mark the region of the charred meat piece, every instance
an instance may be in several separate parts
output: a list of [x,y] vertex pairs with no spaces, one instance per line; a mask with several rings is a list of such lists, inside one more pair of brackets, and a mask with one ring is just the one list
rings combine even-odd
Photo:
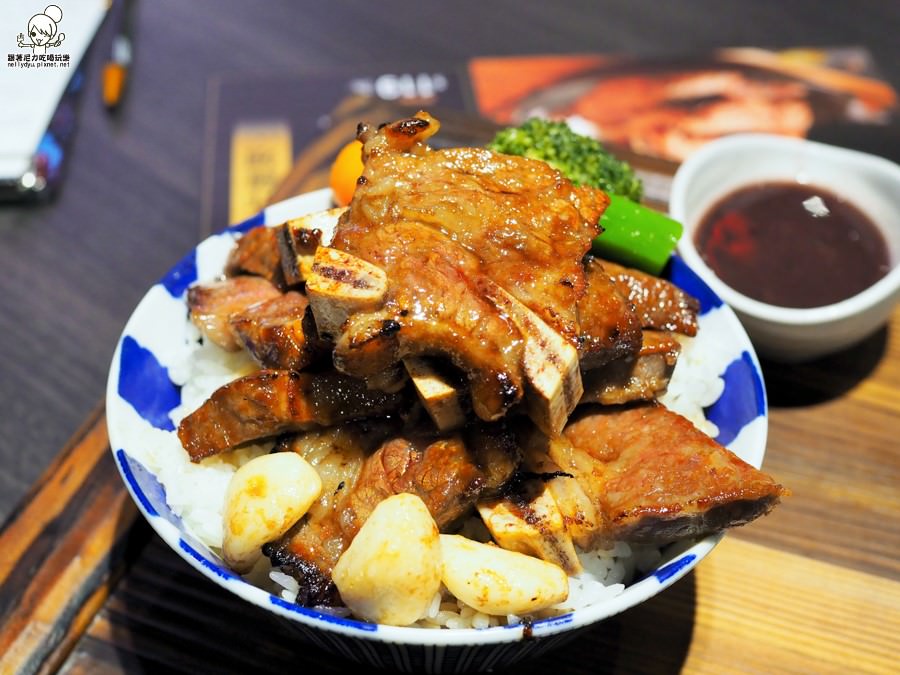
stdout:
[[405,192],[400,204],[389,209],[375,200],[366,200],[360,205],[366,216],[376,222],[396,207],[398,219],[421,223],[439,231],[479,257],[484,274],[500,285],[574,345],[579,331],[575,305],[584,293],[584,274],[582,260],[599,231],[598,220],[609,201],[606,195],[598,190],[575,187],[545,163],[471,148],[450,148],[421,156],[397,154],[379,168],[377,159],[372,158],[373,174],[388,167],[407,176],[419,189]]
[[182,444],[194,462],[251,441],[319,426],[328,426],[351,420],[392,413],[401,409],[407,398],[402,393],[394,394],[368,390],[362,381],[337,373],[308,374],[294,371],[266,369],[237,379],[221,387],[195,411],[180,422],[177,432]]
[[[361,320],[350,319],[344,335],[337,339],[336,366],[345,372],[369,377],[364,364],[382,367],[408,356],[444,355],[467,374],[471,385],[473,409],[482,420],[497,419],[522,397],[522,344],[517,327],[485,297],[485,289],[499,285],[574,346],[580,333],[575,305],[584,292],[583,258],[598,230],[598,219],[609,200],[601,191],[576,187],[543,162],[473,148],[429,150],[424,143],[437,129],[439,123],[425,113],[374,130],[362,127],[364,172],[349,209],[341,218],[331,245],[383,269],[389,282],[382,308]],[[397,329],[389,337],[379,329],[386,323]],[[365,348],[365,357],[355,358],[355,350]]]
[[748,464],[699,430],[688,420],[656,403],[629,407],[593,407],[567,426],[562,439],[550,445],[550,457],[564,472],[571,473],[589,496],[602,517],[594,537],[597,543],[624,541],[661,544],[683,538],[698,537],[747,523],[769,512],[786,492],[771,477]]
[[621,294],[617,286],[604,270],[601,262],[592,256],[585,259],[586,291],[577,306],[581,330],[579,349],[582,370],[597,368],[611,361],[636,354],[641,347],[642,338],[640,321],[631,301]]
[[[511,435],[502,426],[493,429],[473,430],[468,438],[458,434],[436,437],[429,434],[400,435],[389,438],[373,453],[366,456],[368,439],[358,434],[355,441],[341,445],[336,442],[331,455],[313,456],[303,439],[293,445],[317,467],[329,463],[343,467],[335,473],[344,476],[330,494],[323,486],[323,500],[283,538],[264,547],[265,554],[284,571],[298,579],[301,589],[297,601],[306,604],[334,604],[338,596],[330,580],[331,571],[341,554],[379,502],[389,496],[405,492],[415,494],[424,501],[439,528],[447,529],[469,513],[480,496],[492,493],[506,481],[518,465],[518,451]],[[474,450],[480,440],[489,449]],[[330,487],[332,482],[322,481]]]
[[[384,303],[378,311],[352,314],[336,341],[334,358],[337,369],[352,375],[370,378],[391,368],[407,356],[444,355],[466,374],[471,389],[473,408],[479,418],[489,420],[499,418],[522,397],[523,389],[523,338],[513,322],[484,297],[483,287],[491,282],[481,274],[477,257],[436,231],[417,223],[393,223],[371,228],[353,239],[372,247],[375,264],[383,265],[389,279]],[[390,255],[391,259],[381,259],[379,254]]]
[[193,286],[188,289],[187,300],[191,320],[210,341],[229,351],[236,351],[241,348],[241,344],[231,327],[230,317],[255,305],[281,296],[280,291],[265,278],[249,276],[240,276],[217,282]]
[[281,257],[275,228],[265,227],[257,227],[247,232],[239,239],[229,255],[225,267],[225,275],[231,277],[241,275],[253,275],[263,277],[281,290],[286,290],[287,284],[282,269]]
[[644,330],[643,335],[642,346],[637,355],[631,355],[617,359],[600,368],[591,371],[583,375],[584,393],[579,403],[599,403],[605,405],[617,405],[642,400],[653,400],[664,394],[675,367],[681,346],[671,333],[651,330]]
[[475,424],[468,427],[464,433],[466,446],[483,475],[480,496],[488,497],[499,494],[521,464],[523,456],[519,441],[507,424]]
[[264,368],[301,370],[329,353],[328,345],[319,339],[307,298],[297,291],[290,291],[231,315],[230,320],[232,331],[255,360]]
[[629,301],[633,303],[643,328],[677,332],[690,336],[696,335],[698,326],[697,317],[699,302],[670,282],[638,270],[629,268],[604,260],[601,265],[608,275],[612,278],[620,292]]
[[349,510],[342,519],[346,536],[352,539],[380,501],[392,495],[411,492],[422,498],[440,528],[445,528],[469,512],[477,497],[484,489],[484,475],[459,434],[436,439],[402,437],[389,440],[366,462],[354,490],[350,492],[344,508]]
[[[546,163],[473,148],[454,148],[425,152],[415,144],[428,138],[439,124],[425,112],[415,118],[389,125],[375,134],[363,131],[366,182],[350,210],[349,222],[355,225],[384,222],[416,222],[435,230],[480,258],[482,272],[514,296],[573,344],[578,332],[575,304],[585,291],[582,259],[599,231],[598,219],[608,205],[608,197],[600,190],[576,187]],[[387,204],[383,198],[385,189],[394,188],[396,196]],[[346,229],[339,224],[338,237],[346,241]],[[404,131],[414,126],[414,133]]]

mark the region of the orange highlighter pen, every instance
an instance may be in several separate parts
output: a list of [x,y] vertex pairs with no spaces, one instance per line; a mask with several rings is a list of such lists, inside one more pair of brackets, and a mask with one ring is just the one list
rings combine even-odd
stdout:
[[102,76],[102,92],[103,102],[107,109],[111,111],[117,109],[123,99],[127,85],[129,72],[132,60],[132,48],[133,4],[132,0],[124,0],[123,13],[118,32],[113,40],[109,59],[104,66]]

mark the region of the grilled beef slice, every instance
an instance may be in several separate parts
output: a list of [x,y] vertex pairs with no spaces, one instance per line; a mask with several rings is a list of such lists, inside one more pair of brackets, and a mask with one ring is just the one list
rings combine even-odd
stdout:
[[266,368],[302,370],[323,357],[330,356],[328,345],[319,339],[307,298],[299,292],[291,291],[252,306],[231,315],[229,321],[233,332],[257,363]]
[[696,335],[698,326],[697,317],[700,302],[670,282],[635,269],[629,268],[604,260],[600,265],[613,280],[622,295],[635,306],[642,327],[665,331],[672,331],[691,336]]
[[257,227],[243,234],[228,256],[225,267],[225,274],[230,277],[241,275],[253,275],[263,277],[282,291],[286,290],[288,285],[283,274],[278,239],[275,228],[267,227]]
[[630,355],[618,358],[601,367],[582,374],[584,391],[580,403],[598,403],[606,405],[617,405],[642,400],[653,400],[664,394],[675,367],[681,346],[671,333],[644,329],[641,350],[635,355]]
[[364,171],[349,210],[342,216],[331,245],[385,270],[389,283],[382,308],[350,318],[336,343],[335,363],[342,372],[370,378],[375,364],[395,363],[406,356],[438,355],[447,357],[468,375],[475,414],[486,421],[499,418],[522,397],[522,341],[515,325],[490,300],[486,290],[499,285],[575,346],[580,334],[576,305],[586,289],[582,260],[598,230],[598,219],[609,200],[602,191],[577,187],[543,162],[472,148],[428,149],[424,142],[437,130],[438,122],[425,113],[378,129],[362,128]]
[[605,272],[601,262],[592,256],[585,258],[586,292],[577,305],[581,331],[579,346],[580,365],[583,371],[600,367],[611,361],[635,355],[641,347],[642,341],[641,324],[632,302],[622,295],[617,285]]
[[362,381],[334,372],[315,374],[284,370],[265,369],[237,379],[221,387],[195,411],[181,421],[176,433],[193,462],[252,441],[320,426],[329,426],[351,420],[394,413],[403,409],[408,400],[403,393],[392,394],[368,390]]
[[566,428],[562,437],[550,443],[548,456],[565,472],[571,474],[591,500],[600,517],[593,538],[596,543],[627,541],[661,544],[679,539],[702,536],[747,523],[771,510],[786,491],[770,477],[748,464],[695,427],[689,420],[654,402],[630,407],[605,407],[587,406]]
[[241,344],[234,332],[230,323],[231,316],[257,304],[280,296],[280,291],[268,281],[260,277],[242,276],[210,283],[196,285],[188,288],[187,301],[191,319],[205,337],[224,349],[231,351],[239,351]]

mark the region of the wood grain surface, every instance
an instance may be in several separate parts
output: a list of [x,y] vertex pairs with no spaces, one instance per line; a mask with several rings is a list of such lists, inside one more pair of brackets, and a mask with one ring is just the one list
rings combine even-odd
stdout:
[[[702,673],[749,672],[838,673],[890,673],[897,653],[892,640],[900,628],[900,584],[872,575],[761,546],[730,534],[697,569],[663,594],[586,632],[564,648],[509,670],[527,675],[556,671],[566,673]],[[299,640],[297,634],[265,612],[225,596],[213,584],[192,571],[158,539],[152,542],[104,606],[66,663],[63,673],[134,672],[250,672],[291,668],[300,658],[305,666],[324,674],[345,672],[349,664]],[[828,617],[822,617],[822,606],[829,607]]]
[[0,630],[0,672],[51,672],[57,669],[105,601],[121,570],[123,546],[132,540],[130,532],[138,513],[118,476],[109,447],[102,408],[98,408],[58,456],[23,501],[20,509],[0,532],[0,616],[4,617]]
[[[643,1],[592,3],[461,2],[441,16],[434,5],[411,13],[407,3],[253,3],[163,0],[139,5],[132,89],[119,116],[107,117],[99,102],[99,83],[91,74],[108,48],[112,26],[104,26],[89,59],[78,129],[64,190],[50,205],[0,206],[0,342],[5,358],[0,381],[0,563],[0,673],[269,672],[300,669],[324,673],[347,672],[347,664],[301,641],[288,625],[222,591],[185,564],[136,515],[107,446],[101,400],[114,344],[128,316],[146,288],[200,239],[200,187],[205,81],[219,71],[288,69],[437,58],[462,60],[474,55],[588,51],[681,52],[735,44],[773,46],[861,44],[870,48],[888,80],[900,87],[900,4],[858,2],[821,11],[821,3],[729,0],[672,4]],[[590,630],[567,647],[516,668],[516,673],[771,673],[892,673],[900,656],[900,308],[887,326],[858,346],[812,363],[794,366],[763,363],[771,412],[765,468],[794,491],[768,518],[734,532],[692,573],[661,595]]]

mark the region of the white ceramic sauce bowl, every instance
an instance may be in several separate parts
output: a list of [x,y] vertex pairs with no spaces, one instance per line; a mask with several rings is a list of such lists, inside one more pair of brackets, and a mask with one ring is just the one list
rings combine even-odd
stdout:
[[[670,215],[684,224],[684,233],[677,249],[685,261],[738,315],[760,355],[784,362],[799,362],[813,359],[849,346],[870,335],[884,324],[900,297],[900,166],[884,158],[806,140],[763,134],[739,134],[711,142],[689,157],[679,168],[674,177],[670,202]],[[695,246],[695,231],[704,216],[720,199],[740,188],[773,181],[795,182],[821,187],[851,202],[872,220],[885,237],[891,268],[887,275],[857,295],[834,304],[806,309],[780,307],[755,300],[728,286],[706,264]],[[803,255],[803,241],[797,241],[797,255]]]

